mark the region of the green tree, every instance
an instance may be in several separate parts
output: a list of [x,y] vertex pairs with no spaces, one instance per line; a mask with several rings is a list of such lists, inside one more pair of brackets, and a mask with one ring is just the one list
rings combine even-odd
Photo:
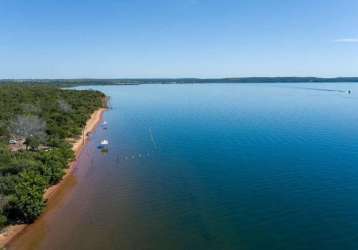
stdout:
[[45,178],[34,171],[30,170],[31,171],[25,171],[20,174],[17,184],[15,186],[15,192],[11,199],[9,203],[9,211],[13,212],[11,213],[17,217],[13,219],[19,219],[27,223],[33,222],[42,212],[45,204],[43,198],[44,191],[46,186],[46,182]]
[[24,144],[26,145],[26,149],[30,148],[32,150],[37,150],[40,145],[41,142],[39,138],[35,136],[31,136],[27,137]]

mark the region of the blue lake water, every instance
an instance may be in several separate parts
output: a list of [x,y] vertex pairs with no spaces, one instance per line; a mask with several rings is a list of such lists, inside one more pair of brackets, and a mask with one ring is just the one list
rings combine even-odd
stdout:
[[[105,113],[105,119],[109,125],[108,130],[98,128],[91,141],[81,155],[74,177],[73,184],[57,207],[31,230],[31,227],[13,243],[12,248],[55,249],[196,249],[290,250],[309,249],[358,249],[358,84],[207,84],[80,87],[98,89],[110,96],[112,108]],[[108,139],[110,143],[108,154],[102,154],[96,147],[101,139]]]

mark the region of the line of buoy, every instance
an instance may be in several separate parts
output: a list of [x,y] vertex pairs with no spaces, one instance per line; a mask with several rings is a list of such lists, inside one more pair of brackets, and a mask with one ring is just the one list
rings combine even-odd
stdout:
[[116,158],[116,162],[118,162],[122,160],[126,160],[124,161],[138,159],[148,158],[150,155],[149,151],[148,153],[140,153],[127,156],[119,157],[118,155]]

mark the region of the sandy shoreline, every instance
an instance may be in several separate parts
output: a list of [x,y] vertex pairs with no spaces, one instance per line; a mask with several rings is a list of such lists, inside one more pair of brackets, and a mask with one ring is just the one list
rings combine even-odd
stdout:
[[[90,118],[87,122],[83,134],[71,145],[77,159],[83,148],[88,140],[87,133],[91,132],[95,130],[102,119],[105,108],[100,108],[93,113]],[[27,224],[21,224],[19,225],[11,225],[3,229],[0,235],[0,248],[5,246],[17,235],[26,228]],[[71,162],[69,166],[65,171],[65,175],[64,175],[62,180],[57,184],[51,187],[46,190],[44,195],[44,199],[47,200],[51,199],[56,193],[63,183],[66,178],[71,175],[76,165],[76,160]]]

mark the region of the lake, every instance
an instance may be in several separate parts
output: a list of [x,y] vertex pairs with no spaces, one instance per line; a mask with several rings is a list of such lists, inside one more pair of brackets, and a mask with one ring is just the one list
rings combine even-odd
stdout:
[[[50,202],[47,213],[27,229],[10,245],[10,249],[130,249],[177,250],[240,249],[245,250],[358,249],[358,84],[333,83],[327,84],[207,84],[112,86],[80,87],[98,89],[110,96],[112,108],[105,113],[108,129],[98,128],[81,154],[73,176],[68,178],[54,201]],[[102,139],[109,139],[109,151],[105,154],[96,148]]]

